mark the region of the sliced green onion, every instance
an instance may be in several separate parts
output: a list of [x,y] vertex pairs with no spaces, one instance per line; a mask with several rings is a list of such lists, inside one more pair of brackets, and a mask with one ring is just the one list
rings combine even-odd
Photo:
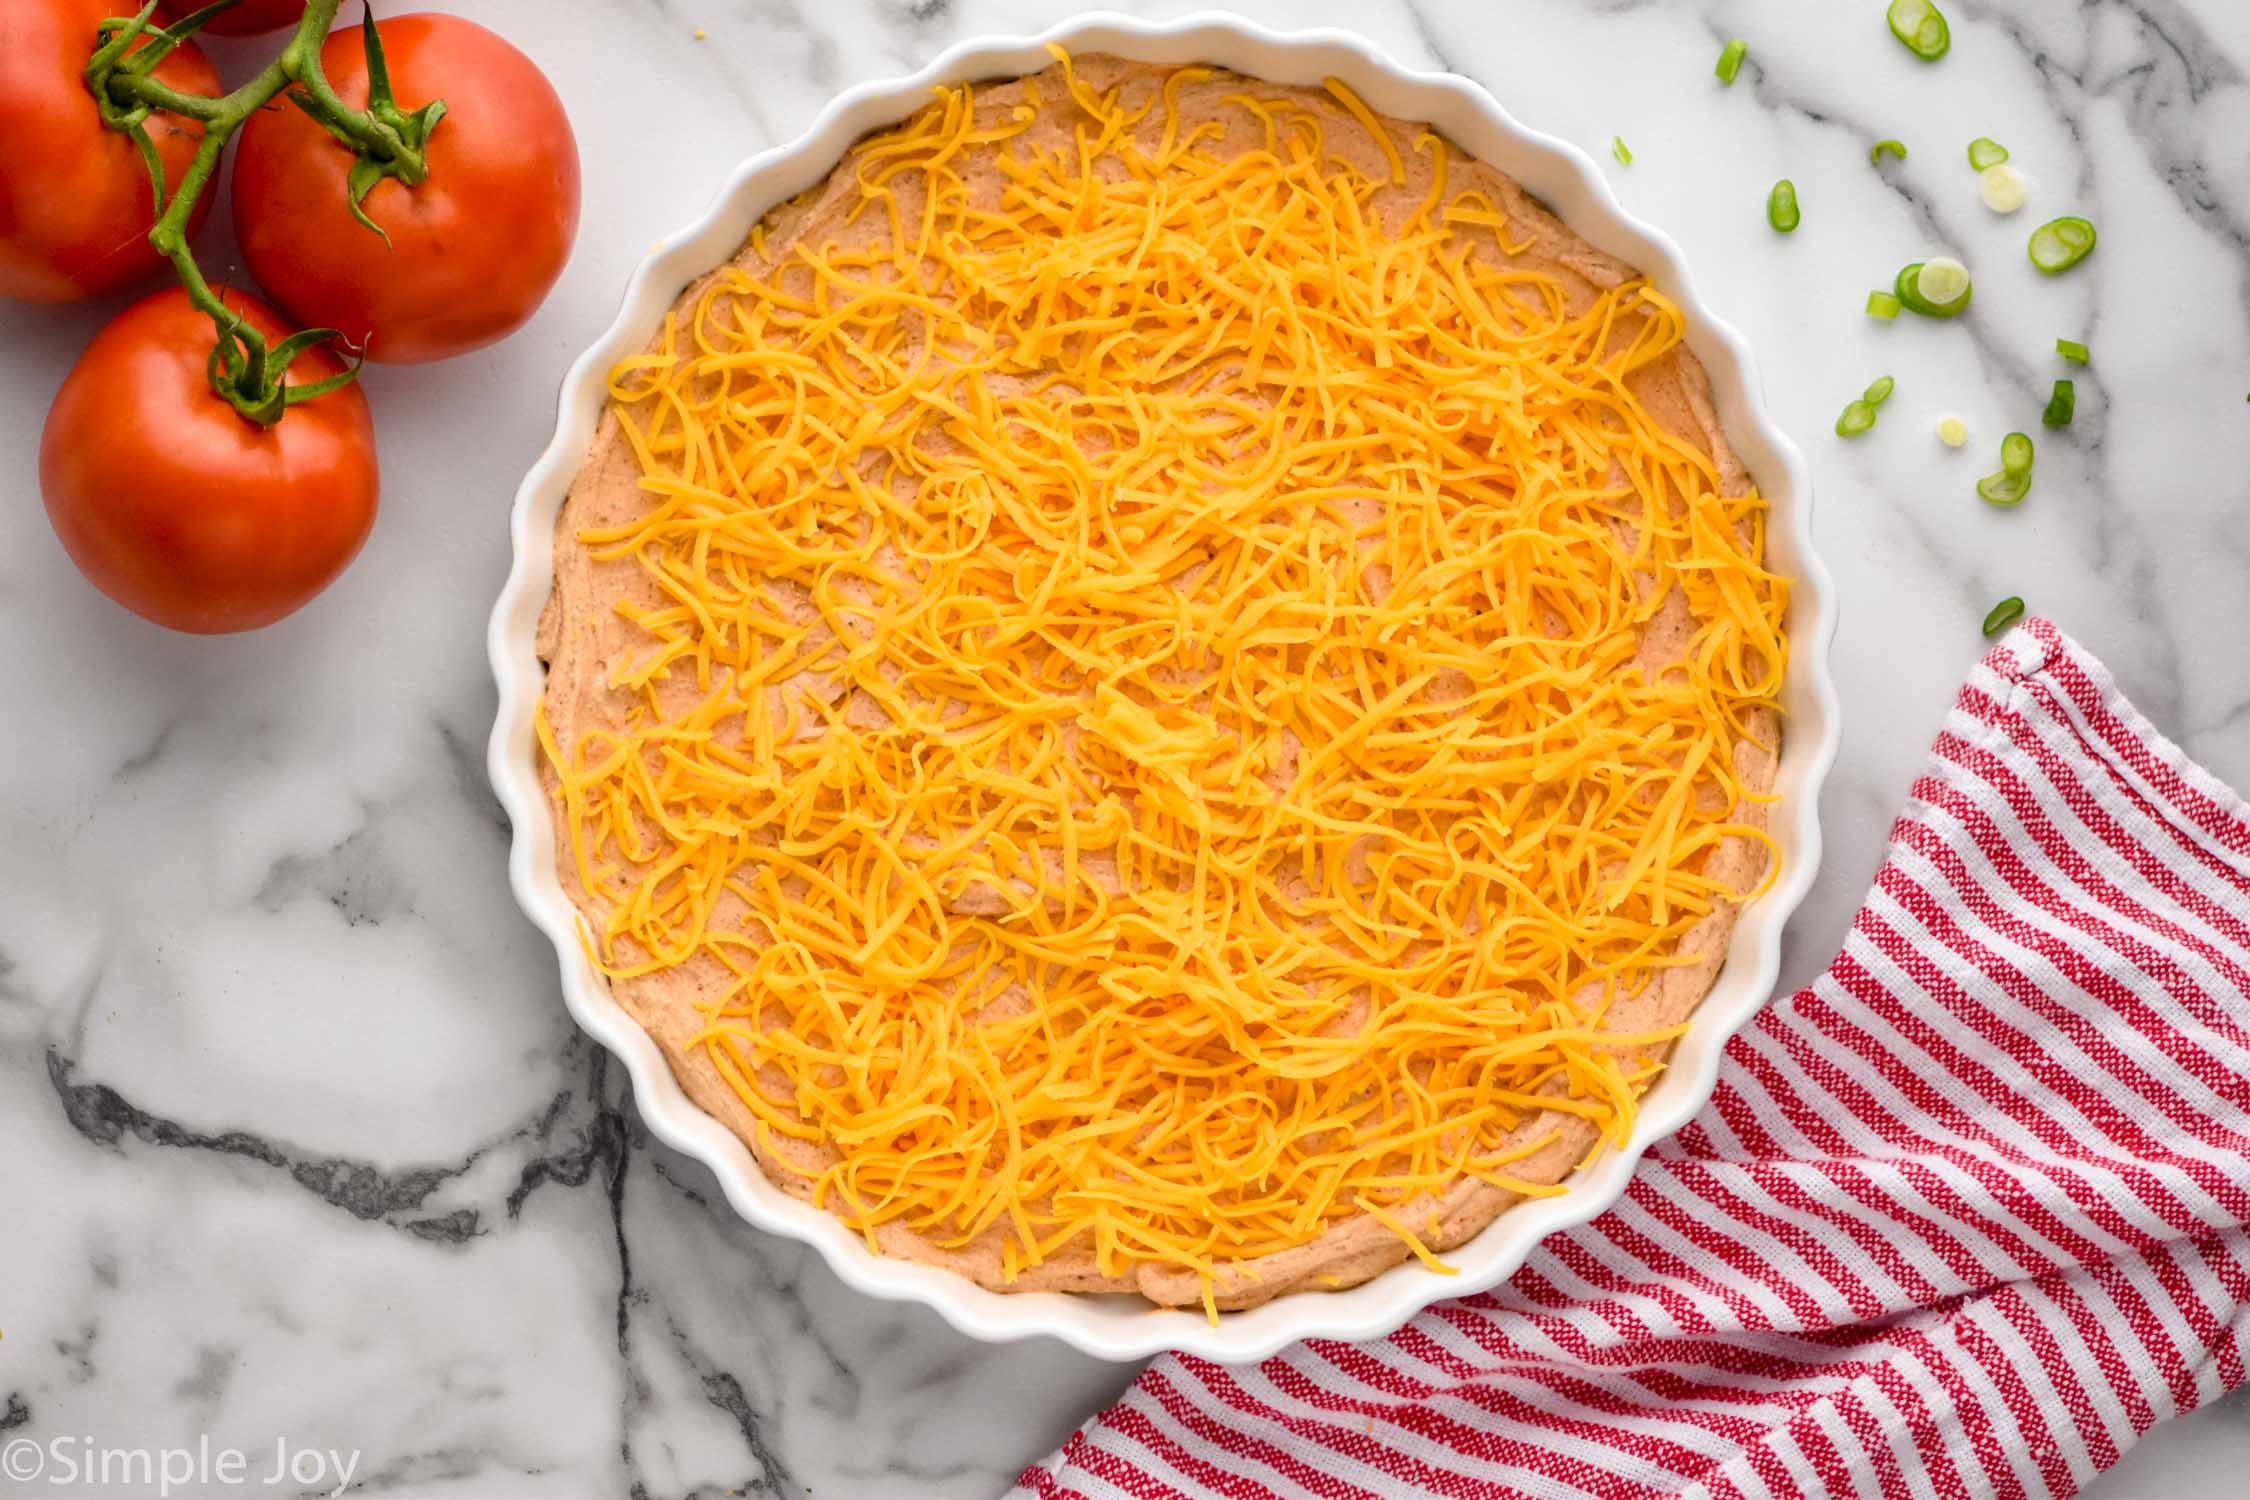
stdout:
[[1937,424],[1937,434],[1946,445],[1952,448],[1959,448],[1965,444],[1968,436],[1968,429],[1964,421],[1956,415],[1946,415]]
[[1945,318],[1956,316],[1969,305],[1972,289],[1967,270],[1959,261],[1946,257],[1935,257],[1928,261],[1912,263],[1902,268],[1895,281],[1894,291],[1904,307],[1923,316]]
[[2014,213],[2022,208],[2028,196],[2026,181],[2012,164],[2000,163],[1984,170],[1979,177],[1979,193],[1986,207],[1993,212],[2004,215]]
[[1898,298],[1890,293],[1878,289],[1869,293],[1866,305],[1866,312],[1868,316],[1889,320],[1897,318],[1902,305]]
[[1855,400],[1844,408],[1835,425],[1835,431],[1840,436],[1855,436],[1866,432],[1875,425],[1877,417],[1876,406],[1864,400]]
[[1925,299],[1942,307],[1964,300],[1970,292],[1970,277],[1966,267],[1955,258],[1939,256],[1924,262],[1915,279],[1916,284]]
[[2077,341],[2059,338],[2056,342],[2056,352],[2066,360],[2082,366],[2089,362],[2089,351],[2086,345]]
[[1970,143],[1967,153],[1970,166],[1980,172],[2009,160],[2010,153],[2006,147],[1987,137],[1979,137]]
[[1622,165],[1630,165],[1633,159],[1633,154],[1620,137],[1613,137],[1612,152],[1615,159]]
[[1740,38],[1728,40],[1720,55],[1715,71],[1716,76],[1725,84],[1730,85],[1734,82],[1747,49],[1746,43]]
[[1794,231],[1799,225],[1801,218],[1796,192],[1792,181],[1785,178],[1776,182],[1769,193],[1766,212],[1769,225],[1777,232],[1786,234]]
[[1892,394],[1894,387],[1893,377],[1885,375],[1872,382],[1863,395],[1862,400],[1873,406],[1880,406]]
[[2023,617],[2026,612],[2026,605],[2020,596],[2011,596],[2000,601],[1988,613],[1983,622],[1982,629],[1983,636],[1990,637],[2011,626]]
[[1996,507],[2011,508],[2021,503],[2028,494],[2031,486],[2031,472],[2027,469],[2015,472],[2001,471],[1985,476],[1977,482],[1976,489],[1979,496]]
[[2055,428],[2070,426],[2073,420],[2075,400],[2074,383],[2067,379],[2058,379],[2054,383],[2050,399],[2042,413],[2042,424],[2048,427]]
[[2010,432],[2003,440],[2001,447],[2002,470],[1979,479],[1976,489],[1979,496],[1994,506],[2006,508],[2020,504],[2031,489],[2034,451],[2031,439],[2022,432]]
[[2076,265],[2094,249],[2097,237],[2095,227],[2083,217],[2065,216],[2047,222],[2034,231],[2028,244],[2028,255],[2034,266],[2046,274],[2057,274]]
[[1901,141],[1887,138],[1874,143],[1870,150],[1870,163],[1879,163],[1884,154],[1889,153],[1901,160],[1908,159],[1908,149]]
[[1930,0],[1891,0],[1887,15],[1888,25],[1893,35],[1914,54],[1925,61],[1934,61],[1946,54],[1950,44],[1949,27],[1944,17]]

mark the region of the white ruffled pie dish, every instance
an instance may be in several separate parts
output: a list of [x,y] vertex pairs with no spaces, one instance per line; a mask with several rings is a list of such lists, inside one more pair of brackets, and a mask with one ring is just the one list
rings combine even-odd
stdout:
[[[1596,1217],[1619,1197],[1641,1152],[1685,1123],[1710,1097],[1722,1048],[1768,998],[1777,974],[1783,925],[1810,886],[1820,854],[1817,796],[1838,744],[1838,715],[1827,661],[1835,620],[1829,577],[1811,551],[1811,489],[1803,458],[1766,415],[1748,347],[1695,296],[1674,242],[1623,211],[1583,151],[1518,124],[1482,87],[1458,76],[1403,69],[1365,41],[1334,29],[1283,34],[1208,12],[1161,23],[1096,12],[1034,36],[984,38],[952,47],[912,76],[857,86],[831,101],[804,136],[745,161],[700,220],[667,238],[633,273],[615,324],[574,362],[562,385],[555,436],[520,486],[512,516],[513,566],[490,622],[487,644],[500,695],[488,769],[513,827],[510,879],[522,907],[555,944],[566,1003],[577,1021],[626,1065],[642,1117],[657,1137],[707,1165],[744,1219],[816,1246],[845,1283],[873,1296],[924,1303],[966,1334],[994,1342],[1049,1335],[1096,1356],[1124,1361],[1175,1348],[1227,1362],[1256,1360],[1308,1335],[1352,1340],[1385,1334],[1430,1302],[1490,1287],[1512,1274],[1543,1236]],[[1687,314],[1687,342],[1707,369],[1728,438],[1770,502],[1768,565],[1792,582],[1785,732],[1771,831],[1783,860],[1778,882],[1739,914],[1722,971],[1642,1104],[1630,1143],[1572,1176],[1567,1193],[1516,1205],[1447,1257],[1459,1274],[1439,1275],[1410,1260],[1349,1291],[1291,1294],[1209,1324],[1200,1309],[1158,1309],[1135,1296],[992,1292],[950,1272],[872,1253],[859,1234],[769,1182],[743,1141],[688,1100],[656,1044],[617,1003],[579,945],[576,912],[556,873],[556,816],[536,773],[533,720],[545,677],[533,636],[551,585],[555,519],[597,427],[611,365],[644,345],[687,284],[731,257],[770,207],[820,182],[856,139],[920,109],[934,85],[1033,73],[1049,63],[1048,43],[1159,63],[1211,63],[1282,83],[1316,85],[1325,76],[1341,77],[1378,113],[1432,124],[1467,151],[1517,178],[1590,242],[1638,267]]]

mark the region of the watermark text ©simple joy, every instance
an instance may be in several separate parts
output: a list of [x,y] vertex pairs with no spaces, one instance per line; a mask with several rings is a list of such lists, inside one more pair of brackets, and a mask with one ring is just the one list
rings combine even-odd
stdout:
[[84,1435],[64,1434],[41,1440],[21,1436],[0,1447],[0,1481],[60,1492],[79,1486],[109,1494],[154,1493],[161,1500],[214,1485],[288,1487],[294,1492],[340,1494],[350,1484],[361,1457],[359,1450],[342,1451],[295,1445],[286,1437],[277,1438],[270,1453],[214,1445],[208,1435],[200,1436],[194,1446],[155,1447],[109,1444]]

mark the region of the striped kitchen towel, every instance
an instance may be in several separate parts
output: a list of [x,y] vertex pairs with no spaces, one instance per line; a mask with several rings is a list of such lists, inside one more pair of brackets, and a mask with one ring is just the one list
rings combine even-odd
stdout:
[[1620,1205],[1588,1226],[1548,1239],[1505,1287],[1436,1306],[1377,1343],[1308,1342],[1252,1368],[1168,1355],[1021,1480],[1017,1496],[1096,1497],[2069,1496],[2153,1426],[2242,1382],[2250,1314],[2250,809],[2143,720],[2096,661],[2047,622],[2031,620],[1977,666],[1948,718],[1844,948],[1818,982],[1770,1006],[1730,1046],[1711,1105],[1647,1156]]

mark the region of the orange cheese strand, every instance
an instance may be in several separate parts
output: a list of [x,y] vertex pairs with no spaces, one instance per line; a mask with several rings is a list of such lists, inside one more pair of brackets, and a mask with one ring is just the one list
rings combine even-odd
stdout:
[[[1032,132],[1042,99],[1007,108],[958,87],[848,159],[862,196],[849,232],[797,239],[715,279],[654,350],[618,367],[612,389],[649,503],[634,519],[578,537],[600,563],[637,567],[656,601],[619,606],[646,641],[609,684],[634,705],[621,732],[547,744],[600,964],[619,977],[698,965],[709,1021],[695,1045],[776,1143],[808,1150],[807,1189],[865,1231],[898,1222],[943,1245],[994,1245],[1008,1275],[1068,1252],[1118,1276],[1151,1264],[1200,1274],[1299,1245],[1364,1212],[1428,1260],[1429,1201],[1468,1178],[1533,1193],[1508,1167],[1553,1140],[1542,1111],[1564,1111],[1621,1140],[1660,1037],[1605,1032],[1604,1010],[1649,982],[1693,925],[1728,897],[1705,866],[1738,825],[1734,750],[1782,678],[1785,587],[1761,568],[1763,502],[1723,493],[1707,454],[1656,424],[1627,382],[1679,345],[1681,315],[1645,283],[1593,288],[1510,259],[1533,237],[1435,136],[1391,132],[1338,84],[1332,105],[1236,79],[1223,107],[1241,151],[1179,105],[1208,69],[1105,94],[1073,75],[1045,103],[1078,107],[1073,135]],[[1651,671],[1636,660],[1644,627],[1675,592],[1695,622],[1684,661]],[[1384,170],[1371,178],[1338,158],[1327,136],[1374,131]]]

